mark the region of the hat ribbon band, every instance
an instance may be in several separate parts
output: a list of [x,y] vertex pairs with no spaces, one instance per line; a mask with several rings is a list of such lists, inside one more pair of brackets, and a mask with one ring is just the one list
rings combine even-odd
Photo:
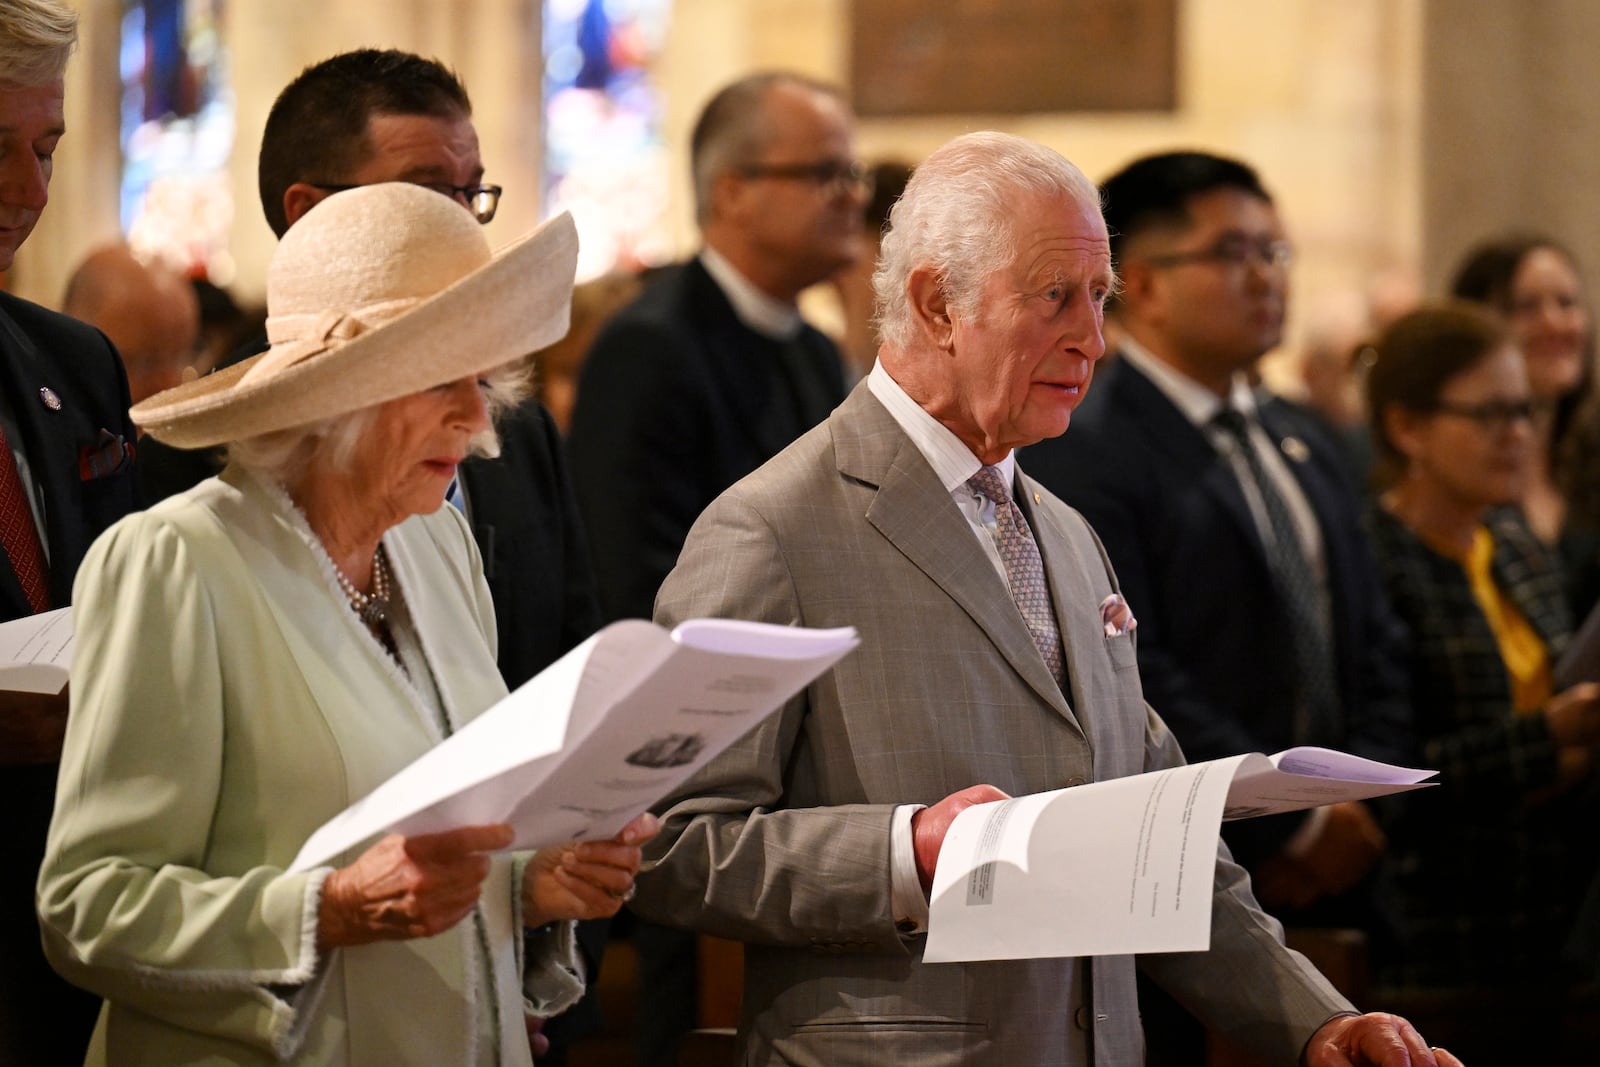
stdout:
[[420,301],[408,298],[381,302],[364,307],[355,312],[326,311],[316,315],[301,314],[277,316],[268,322],[270,348],[239,382],[240,386],[280,373],[305,360],[333,349],[401,315]]

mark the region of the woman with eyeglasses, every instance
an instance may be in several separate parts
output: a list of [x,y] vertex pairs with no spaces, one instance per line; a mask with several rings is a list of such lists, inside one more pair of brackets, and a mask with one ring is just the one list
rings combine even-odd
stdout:
[[[1402,986],[1496,989],[1518,1004],[1559,995],[1568,985],[1560,953],[1595,853],[1569,844],[1593,834],[1595,745],[1600,739],[1600,687],[1589,682],[1556,692],[1552,669],[1569,640],[1570,621],[1557,562],[1517,508],[1538,442],[1527,362],[1502,321],[1484,309],[1463,303],[1428,305],[1399,319],[1380,337],[1366,386],[1385,487],[1370,518],[1374,548],[1393,608],[1410,630],[1410,686],[1420,761],[1440,770],[1440,788],[1408,802],[1391,842],[1400,946],[1387,977]],[[1448,1041],[1466,1062],[1501,1062],[1488,1016],[1483,1031]]]
[[1462,262],[1451,285],[1453,296],[1492,308],[1506,322],[1526,361],[1531,394],[1537,403],[1534,422],[1534,446],[1520,503],[1531,528],[1547,544],[1557,548],[1564,563],[1569,601],[1580,619],[1600,597],[1600,420],[1600,398],[1594,394],[1594,329],[1583,283],[1573,254],[1549,237],[1533,234],[1511,234],[1491,239],[1473,248]]

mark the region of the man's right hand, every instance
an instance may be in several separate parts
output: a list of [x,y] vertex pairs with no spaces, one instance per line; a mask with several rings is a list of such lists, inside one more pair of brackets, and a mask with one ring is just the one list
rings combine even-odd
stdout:
[[919,879],[925,894],[931,890],[938,858],[946,833],[957,816],[966,809],[974,805],[1009,799],[1008,795],[991,785],[983,784],[969,787],[951,795],[931,806],[915,812],[911,819],[914,854]]

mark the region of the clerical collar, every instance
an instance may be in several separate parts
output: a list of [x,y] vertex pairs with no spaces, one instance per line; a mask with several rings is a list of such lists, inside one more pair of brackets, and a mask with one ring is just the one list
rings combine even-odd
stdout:
[[723,256],[707,245],[699,254],[700,262],[729,301],[737,317],[751,330],[778,341],[791,340],[800,333],[803,321],[796,306],[776,299],[762,291],[745,277]]

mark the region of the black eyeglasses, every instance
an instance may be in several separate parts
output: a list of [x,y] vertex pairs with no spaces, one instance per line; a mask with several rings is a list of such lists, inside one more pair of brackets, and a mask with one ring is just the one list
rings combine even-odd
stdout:
[[1288,242],[1280,239],[1251,237],[1241,234],[1227,234],[1210,246],[1202,249],[1148,257],[1145,261],[1155,267],[1165,267],[1194,262],[1211,262],[1233,267],[1244,267],[1253,263],[1268,269],[1279,270],[1286,269],[1293,260],[1293,250]]
[[859,190],[870,197],[873,184],[873,175],[869,166],[861,161],[828,160],[810,164],[747,164],[737,168],[739,173],[748,178],[763,178],[809,182],[820,190],[828,192]]
[[[415,182],[411,183],[457,200],[465,205],[479,224],[488,224],[495,216],[502,191],[502,186],[491,184],[473,184],[457,186],[441,182]],[[360,187],[355,184],[342,184],[309,182],[312,187],[329,192],[338,192]]]
[[1509,429],[1519,422],[1531,422],[1539,409],[1539,404],[1531,398],[1517,401],[1491,400],[1471,405],[1438,403],[1431,409],[1433,413],[1448,415],[1469,419],[1488,432],[1497,432]]

